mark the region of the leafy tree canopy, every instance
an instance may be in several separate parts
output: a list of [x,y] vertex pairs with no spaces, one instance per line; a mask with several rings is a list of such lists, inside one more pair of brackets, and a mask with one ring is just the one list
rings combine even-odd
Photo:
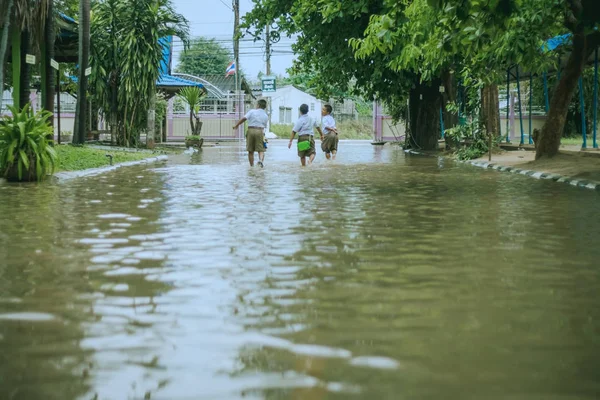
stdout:
[[177,72],[196,76],[211,75],[219,75],[224,74],[226,69],[232,58],[231,52],[221,44],[212,38],[199,37],[192,40],[189,49],[181,54],[179,63],[176,69]]
[[74,19],[78,19],[79,9],[79,0],[55,0],[55,9],[60,12]]
[[406,95],[416,77],[412,71],[393,70],[388,64],[391,59],[387,54],[375,53],[368,57],[357,58],[349,42],[352,38],[360,39],[368,26],[372,15],[378,15],[384,9],[386,0],[327,0],[316,2],[309,0],[255,0],[255,8],[245,16],[241,29],[246,29],[246,33],[257,38],[262,38],[267,24],[272,24],[271,34],[275,36],[284,35],[291,36],[296,34],[297,40],[293,48],[298,57],[290,71],[292,76],[304,76],[303,82],[309,87],[313,88],[318,98],[336,97],[348,87],[350,94],[361,95],[369,99],[376,97],[391,103],[405,104]]
[[114,128],[118,128],[119,142],[125,144],[136,144],[141,131],[147,127],[147,113],[151,101],[155,96],[155,86],[159,73],[163,50],[159,40],[167,36],[178,36],[187,46],[189,30],[187,20],[175,11],[171,0],[96,0],[93,7],[91,29],[92,42],[91,63],[92,68],[91,85],[95,95],[95,100],[108,116]]

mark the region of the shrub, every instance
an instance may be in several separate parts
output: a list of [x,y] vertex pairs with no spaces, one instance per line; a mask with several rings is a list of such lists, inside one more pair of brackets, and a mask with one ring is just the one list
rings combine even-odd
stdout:
[[186,136],[185,139],[187,141],[196,141],[201,140],[201,136],[195,135],[189,135],[191,136]]
[[41,182],[47,175],[53,173],[57,159],[57,155],[48,138],[53,136],[53,128],[49,125],[48,121],[52,114],[47,111],[34,112],[28,103],[21,111],[15,107],[9,106],[12,115],[4,117],[0,123],[0,173],[9,180],[28,181],[36,179]]

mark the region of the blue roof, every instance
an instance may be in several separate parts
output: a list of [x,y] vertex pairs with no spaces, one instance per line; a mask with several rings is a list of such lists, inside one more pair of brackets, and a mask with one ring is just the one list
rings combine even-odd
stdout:
[[201,83],[195,82],[180,78],[165,74],[164,74],[159,77],[157,83],[157,87],[197,87],[202,88],[204,87]]
[[172,36],[167,36],[159,39],[159,43],[162,47],[162,58],[160,67],[160,71],[161,75],[164,74],[171,74],[171,60]]
[[[157,87],[192,87],[194,86],[202,88],[205,86],[200,83],[172,76],[166,74],[162,74],[159,78],[156,83]],[[78,83],[78,76],[71,76],[70,78],[74,83]]]
[[170,75],[172,58],[172,43],[173,39],[171,35],[160,39],[159,42],[162,47],[162,58],[160,66],[160,76],[157,82],[157,87],[198,87],[202,88],[205,86],[200,83],[176,77]]

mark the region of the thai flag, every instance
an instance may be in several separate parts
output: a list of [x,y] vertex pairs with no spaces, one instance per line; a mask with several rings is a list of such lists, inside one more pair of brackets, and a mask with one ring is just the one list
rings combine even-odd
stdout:
[[235,74],[236,72],[236,66],[234,61],[231,61],[226,69],[226,73],[225,76],[230,76]]

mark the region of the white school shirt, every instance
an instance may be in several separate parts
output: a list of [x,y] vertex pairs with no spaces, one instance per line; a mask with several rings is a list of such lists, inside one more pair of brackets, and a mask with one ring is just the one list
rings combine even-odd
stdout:
[[328,134],[329,133],[334,129],[336,128],[336,124],[334,119],[331,115],[327,115],[322,118],[322,130],[324,134]]
[[293,127],[293,131],[299,135],[297,136],[309,135],[314,136],[314,129],[317,125],[316,121],[306,114],[299,116],[299,118]]
[[258,109],[253,109],[248,112],[245,116],[247,120],[249,127],[253,127],[266,128],[268,121],[268,116],[265,110],[260,108]]

